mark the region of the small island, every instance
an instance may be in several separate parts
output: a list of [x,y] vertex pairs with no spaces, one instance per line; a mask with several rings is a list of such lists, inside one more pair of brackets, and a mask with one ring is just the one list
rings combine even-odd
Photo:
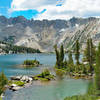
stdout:
[[41,64],[40,63],[39,61],[35,59],[36,60],[25,60],[22,65],[22,66],[26,68],[37,67]]
[[35,80],[46,81],[55,80],[55,76],[51,74],[49,70],[47,69],[45,69],[42,73],[37,75],[32,78]]

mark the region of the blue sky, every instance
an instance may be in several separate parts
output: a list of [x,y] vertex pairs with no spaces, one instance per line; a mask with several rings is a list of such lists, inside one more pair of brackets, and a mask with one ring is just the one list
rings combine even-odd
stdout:
[[38,11],[34,9],[30,9],[26,10],[15,11],[11,13],[10,14],[8,10],[12,7],[11,6],[12,0],[6,0],[6,3],[5,0],[0,0],[0,15],[3,15],[7,17],[11,17],[22,16],[26,17],[28,19],[34,18],[35,17],[39,14],[43,13],[47,10],[45,9],[44,9],[40,12],[38,12]]
[[7,17],[11,17],[22,16],[26,17],[28,19],[34,18],[35,19],[41,19],[39,20],[46,19],[68,19],[74,16],[77,17],[99,17],[100,15],[100,0],[0,0],[0,15],[3,15]]
[[0,14],[2,14],[6,16],[8,16],[8,14],[7,13],[9,8],[10,8],[12,0],[7,0],[7,2],[4,1],[6,0],[0,0]]

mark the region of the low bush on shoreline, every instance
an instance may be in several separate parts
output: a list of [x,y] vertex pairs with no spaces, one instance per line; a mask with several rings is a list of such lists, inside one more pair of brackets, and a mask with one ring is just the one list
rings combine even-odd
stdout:
[[56,75],[60,78],[63,78],[66,73],[66,70],[65,69],[61,69],[55,68]]

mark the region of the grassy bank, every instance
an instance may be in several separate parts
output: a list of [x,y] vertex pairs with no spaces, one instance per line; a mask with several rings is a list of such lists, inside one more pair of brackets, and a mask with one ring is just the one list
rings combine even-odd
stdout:
[[2,100],[1,96],[0,99],[1,100]]
[[93,96],[89,95],[85,95],[81,96],[82,95],[78,96],[74,96],[65,98],[64,100],[99,100],[100,98],[100,97],[98,97],[91,95]]

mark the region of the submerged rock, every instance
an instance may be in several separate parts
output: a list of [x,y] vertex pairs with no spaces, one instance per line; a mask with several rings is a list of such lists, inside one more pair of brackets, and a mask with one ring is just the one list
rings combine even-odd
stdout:
[[13,88],[12,85],[9,89],[13,91],[17,91],[23,87],[18,86],[14,86]]

